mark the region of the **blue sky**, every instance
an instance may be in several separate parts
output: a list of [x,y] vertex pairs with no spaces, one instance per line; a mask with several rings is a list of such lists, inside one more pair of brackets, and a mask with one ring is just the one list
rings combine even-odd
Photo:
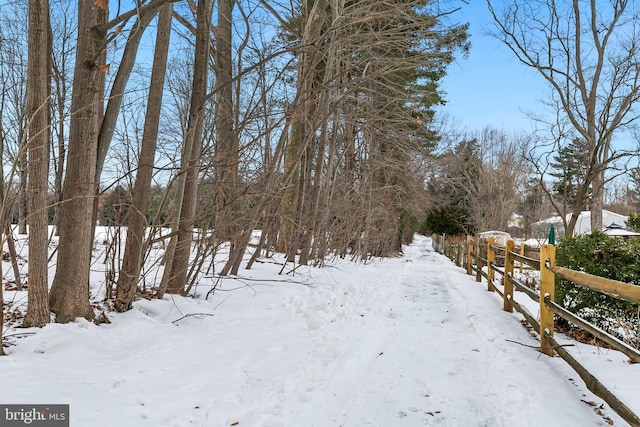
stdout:
[[[438,110],[448,114],[455,123],[470,130],[478,130],[488,125],[510,131],[531,130],[531,122],[525,113],[529,111],[541,112],[544,108],[540,101],[547,91],[544,79],[518,62],[514,55],[495,38],[487,35],[493,23],[485,0],[469,0],[468,5],[461,1],[457,2],[461,8],[456,17],[459,22],[470,22],[471,48],[468,58],[461,58],[449,68],[448,75],[443,79],[441,87],[445,92],[446,106]],[[501,1],[495,1],[496,6],[499,10]]]

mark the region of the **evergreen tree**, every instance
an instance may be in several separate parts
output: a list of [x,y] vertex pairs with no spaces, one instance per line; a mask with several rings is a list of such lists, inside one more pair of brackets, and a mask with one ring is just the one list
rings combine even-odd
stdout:
[[640,167],[636,167],[630,171],[630,179],[627,191],[627,202],[630,208],[636,213],[640,212]]
[[430,210],[427,215],[422,231],[431,233],[451,235],[471,235],[475,234],[475,227],[468,209],[460,206],[446,206]]
[[554,195],[562,201],[562,205],[567,209],[579,208],[581,210],[587,210],[590,197],[585,200],[579,200],[578,193],[580,189],[587,180],[588,148],[586,141],[582,139],[574,139],[571,143],[560,148],[558,152],[553,158],[551,165],[554,171],[550,175],[556,179],[553,184],[552,189]]
[[118,184],[105,198],[100,213],[100,221],[102,225],[109,226],[119,226],[126,225],[127,223],[129,207],[131,203],[131,193]]

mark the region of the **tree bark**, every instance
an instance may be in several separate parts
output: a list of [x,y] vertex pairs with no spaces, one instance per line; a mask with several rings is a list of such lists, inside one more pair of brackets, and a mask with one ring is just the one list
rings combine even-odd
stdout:
[[244,252],[244,248],[241,242],[237,223],[239,218],[238,187],[238,141],[234,124],[233,76],[232,55],[232,27],[233,20],[232,16],[235,0],[219,0],[218,5],[218,20],[215,30],[216,39],[215,62],[214,66],[216,78],[216,108],[215,112],[216,132],[216,153],[215,157],[216,183],[216,209],[215,234],[218,239],[230,242],[230,253],[228,261],[221,271],[221,275],[227,275],[232,266],[237,250]]
[[[4,317],[3,300],[4,286],[0,284],[0,356],[4,355],[2,338],[3,334]],[[3,277],[3,270],[0,262],[0,277]],[[0,254],[2,253],[3,245],[0,245]],[[2,240],[0,237],[0,243]],[[1,238],[2,233],[0,233]]]
[[117,121],[121,108],[125,90],[135,63],[140,42],[145,31],[152,19],[157,13],[157,8],[150,8],[140,15],[133,26],[128,38],[116,76],[112,85],[105,112],[98,137],[96,171],[95,183],[96,183],[92,223],[94,231],[98,218],[98,199],[100,191],[100,179],[109,148],[114,134]]
[[161,108],[170,38],[173,7],[172,3],[168,3],[161,8],[159,18],[151,81],[140,155],[136,179],[133,190],[124,256],[117,283],[115,307],[117,311],[125,311],[130,309],[135,296],[144,250],[144,241],[147,224],[146,217],[149,201]]
[[325,11],[328,6],[325,1],[304,1],[300,33],[300,43],[302,47],[298,54],[297,85],[297,98],[298,106],[293,112],[292,123],[285,154],[285,174],[291,177],[284,194],[284,202],[281,214],[281,227],[278,239],[278,250],[286,252],[287,262],[293,262],[300,247],[301,237],[304,231],[301,222],[305,205],[306,175],[310,163],[306,161],[310,154],[307,146],[311,143],[313,133],[310,112],[315,110],[316,96],[314,79],[319,78],[316,73],[321,53],[316,45],[321,36],[326,19]]
[[172,238],[166,259],[166,266],[158,296],[162,295],[165,291],[169,293],[182,293],[186,285],[187,272],[193,234],[197,191],[199,162],[202,146],[202,130],[206,98],[208,68],[210,32],[212,8],[210,0],[199,0],[197,7],[197,21],[194,70],[188,124],[183,147],[181,173],[181,183],[178,192],[177,214],[174,220],[174,229],[178,233]]
[[29,227],[28,266],[28,298],[27,313],[23,323],[23,327],[41,327],[50,322],[48,298],[48,211],[47,207],[49,151],[49,96],[51,92],[50,77],[50,58],[49,7],[48,0],[29,0],[29,27],[28,34],[29,46],[28,75],[28,108],[30,119],[28,135],[28,163],[29,167],[28,194],[30,213],[28,220]]
[[89,301],[89,278],[93,237],[93,199],[95,195],[98,137],[103,115],[105,76],[106,71],[105,56],[107,41],[106,25],[107,19],[107,2],[80,1],[78,8],[78,36],[72,99],[68,152],[68,164],[63,189],[63,202],[61,206],[60,231],[57,266],[49,299],[51,309],[56,315],[56,321],[63,323],[72,321],[79,316],[90,320],[95,316]]
[[27,217],[29,213],[29,205],[27,192],[28,190],[28,163],[27,154],[28,150],[26,144],[27,139],[26,135],[20,138],[21,142],[21,146],[18,159],[18,168],[20,179],[19,192],[17,197],[18,209],[18,234],[23,235],[27,235]]
[[605,183],[604,170],[598,171],[594,174],[594,178],[592,182],[592,197],[590,210],[591,214],[590,223],[591,221],[591,231],[603,231],[603,219],[604,197],[604,187]]

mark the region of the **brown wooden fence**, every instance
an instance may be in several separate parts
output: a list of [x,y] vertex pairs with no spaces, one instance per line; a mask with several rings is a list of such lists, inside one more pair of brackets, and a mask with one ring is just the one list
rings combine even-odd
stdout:
[[[523,245],[517,247],[513,241],[509,240],[504,247],[495,245],[493,237],[486,240],[475,239],[470,236],[465,238],[448,239],[444,236],[433,235],[434,248],[448,257],[459,266],[465,268],[468,275],[475,275],[477,283],[485,277],[488,291],[495,292],[503,298],[503,309],[510,312],[518,311],[535,330],[539,332],[540,342],[540,351],[549,356],[557,354],[569,364],[583,380],[590,391],[601,398],[619,415],[631,425],[640,427],[640,418],[583,366],[561,345],[554,339],[554,314],[599,338],[613,348],[622,352],[634,363],[640,362],[640,352],[636,349],[567,310],[555,302],[555,288],[556,276],[570,281],[578,285],[636,304],[640,303],[640,286],[633,285],[564,268],[555,265],[555,245],[543,245],[538,252]],[[540,292],[527,286],[513,275],[516,268],[530,268],[540,271]],[[540,317],[539,321],[521,304],[514,299],[514,288],[540,304]],[[502,278],[503,290],[496,286],[496,274]]]

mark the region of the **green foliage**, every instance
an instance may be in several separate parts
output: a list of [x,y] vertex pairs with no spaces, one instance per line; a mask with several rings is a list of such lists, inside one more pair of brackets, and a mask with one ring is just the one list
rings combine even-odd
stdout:
[[[565,238],[558,244],[556,265],[587,273],[640,286],[640,240],[610,237],[600,232],[590,234]],[[565,280],[558,279],[556,285],[556,301],[566,308],[605,330],[637,346],[639,338],[632,334],[619,333],[625,330],[638,330],[639,325],[638,316],[638,305],[629,303],[579,286]]]
[[586,141],[582,139],[576,139],[567,145],[560,148],[551,165],[555,169],[550,175],[557,179],[553,184],[553,191],[556,196],[564,201],[566,205],[572,207],[580,204],[581,210],[586,209],[586,200],[579,200],[579,193],[581,188],[583,188],[586,178],[589,161],[588,154],[589,152]]
[[640,166],[639,166],[632,169],[629,175],[629,183],[627,193],[628,203],[631,208],[637,212],[640,212]]
[[627,220],[625,223],[627,228],[637,232],[640,232],[640,214],[632,213],[630,213]]
[[460,206],[443,206],[445,207],[435,208],[429,211],[421,230],[424,234],[434,233],[452,235],[475,234],[475,226],[472,222],[471,215],[468,209]]
[[131,194],[121,186],[116,186],[109,194],[104,197],[100,212],[100,223],[105,226],[118,226],[125,225],[127,221],[129,207],[131,203]]
[[167,224],[169,216],[168,209],[165,202],[163,206],[164,188],[158,185],[153,185],[150,189],[150,195],[149,202],[146,214],[147,223],[151,225],[160,225]]

